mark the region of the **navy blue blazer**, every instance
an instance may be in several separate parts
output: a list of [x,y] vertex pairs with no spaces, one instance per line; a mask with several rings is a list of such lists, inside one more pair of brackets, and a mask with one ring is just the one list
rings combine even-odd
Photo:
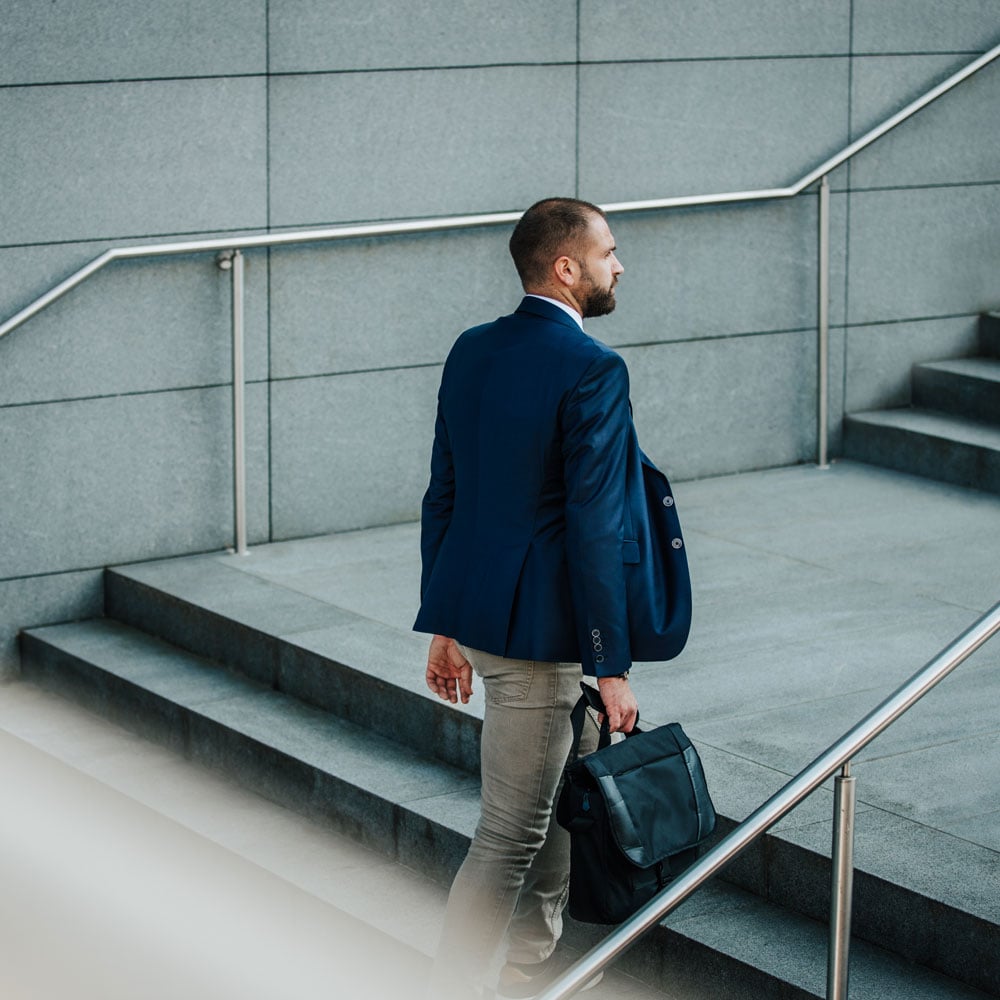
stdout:
[[537,298],[526,297],[515,313],[462,333],[448,356],[441,379],[429,486],[423,501],[421,605],[414,629],[448,636],[468,646],[501,656],[546,661],[581,662],[585,673],[598,676],[620,675],[636,660],[663,660],[678,655],[687,638],[691,612],[690,584],[682,534],[668,481],[640,450],[631,415],[628,372],[622,357],[586,334],[561,308]]

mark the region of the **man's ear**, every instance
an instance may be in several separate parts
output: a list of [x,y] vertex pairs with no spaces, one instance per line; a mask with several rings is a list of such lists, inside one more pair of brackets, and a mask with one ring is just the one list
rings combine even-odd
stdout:
[[557,258],[553,264],[553,273],[557,281],[567,287],[572,287],[576,284],[579,270],[579,266],[575,260],[568,256],[564,255]]

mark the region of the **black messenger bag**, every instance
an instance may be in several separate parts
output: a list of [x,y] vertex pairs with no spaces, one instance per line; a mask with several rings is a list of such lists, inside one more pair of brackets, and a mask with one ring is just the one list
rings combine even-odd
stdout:
[[598,748],[593,754],[578,757],[587,704],[603,712],[598,692],[582,684],[584,693],[571,714],[574,738],[556,811],[557,822],[571,833],[571,861],[568,912],[573,919],[588,923],[617,924],[627,919],[696,859],[698,844],[713,832],[716,818],[699,756],[679,724],[673,723],[644,732],[635,727],[625,740],[611,744],[607,718],[602,725]]

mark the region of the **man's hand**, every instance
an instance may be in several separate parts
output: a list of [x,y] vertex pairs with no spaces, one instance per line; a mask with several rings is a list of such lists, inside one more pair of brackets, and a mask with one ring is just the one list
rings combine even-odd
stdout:
[[611,732],[630,732],[636,724],[638,713],[637,701],[627,678],[615,677],[598,677],[598,686],[606,711]]
[[467,703],[472,693],[472,667],[462,654],[453,639],[435,634],[430,644],[426,672],[426,680],[428,687],[442,699],[456,704],[460,695],[462,703]]

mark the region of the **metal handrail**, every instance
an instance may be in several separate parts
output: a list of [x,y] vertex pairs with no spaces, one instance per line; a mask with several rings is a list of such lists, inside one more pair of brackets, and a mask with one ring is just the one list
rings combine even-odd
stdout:
[[[448,231],[512,224],[523,214],[518,211],[349,225],[251,235],[110,248],[0,324],[0,338],[12,331],[109,264],[120,260],[214,252],[220,253],[220,267],[231,269],[234,286],[233,310],[234,408],[234,496],[235,550],[246,554],[246,485],[242,475],[246,428],[242,423],[242,389],[235,384],[237,370],[241,371],[243,349],[242,300],[237,304],[236,285],[243,286],[243,267],[240,255],[243,250],[359,238]],[[819,180],[818,243],[817,378],[817,465],[826,469],[828,462],[829,248],[829,173],[1000,56],[999,43],[787,187],[612,203],[601,206],[607,213],[623,213],[793,198]]]
[[[520,218],[522,212],[504,212],[329,227],[247,236],[118,247],[109,249],[42,295],[0,325],[0,338],[16,328],[114,260],[207,252],[240,250],[343,239],[433,232],[511,224]],[[792,198],[821,179],[881,137],[1000,56],[998,44],[824,162],[788,187],[612,203],[601,206],[607,213],[619,213]]]
[[[679,877],[571,967],[538,996],[536,1000],[564,1000],[627,949],[643,934],[661,921],[713,875],[726,866],[839,769],[847,771],[837,782],[855,780],[849,776],[849,761],[987,641],[1000,631],[1000,606],[999,602],[796,776]],[[850,880],[840,882],[841,894],[835,892],[831,907],[831,924],[836,926],[840,948],[832,948],[828,971],[828,997],[846,997],[846,940],[849,933]],[[836,830],[834,840],[834,883],[851,870],[849,845],[841,841],[839,859]]]

